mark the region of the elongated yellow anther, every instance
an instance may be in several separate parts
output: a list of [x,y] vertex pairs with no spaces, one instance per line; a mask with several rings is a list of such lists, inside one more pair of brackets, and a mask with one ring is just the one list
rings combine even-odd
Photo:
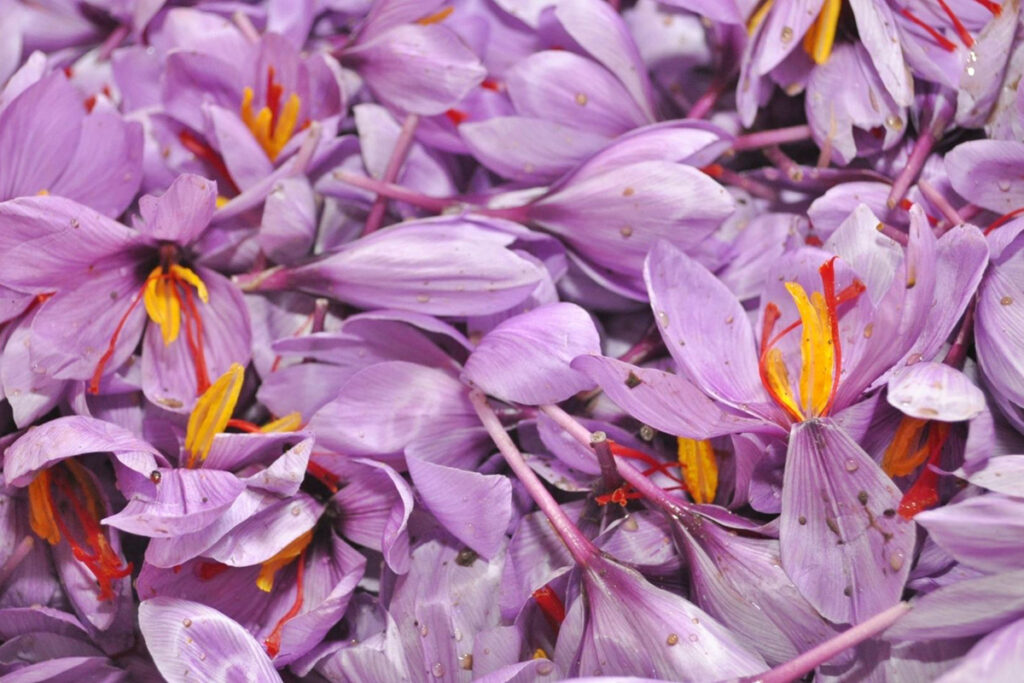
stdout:
[[752,35],[763,22],[768,13],[774,4],[774,0],[766,0],[754,11],[748,20],[747,25],[748,34]]
[[717,490],[718,478],[718,467],[710,441],[690,439],[678,437],[678,460],[687,489],[694,501],[699,504],[713,503]]
[[265,433],[276,432],[291,432],[296,431],[301,427],[302,421],[301,414],[297,412],[293,412],[267,423],[260,427],[260,431]]
[[765,364],[767,372],[767,381],[773,393],[786,410],[798,421],[803,421],[805,417],[795,399],[781,350],[777,348],[772,348],[765,354]]
[[181,328],[181,306],[183,293],[175,289],[180,286],[191,286],[195,288],[201,301],[206,304],[209,299],[208,291],[205,285],[195,272],[182,266],[174,264],[165,273],[161,266],[156,267],[147,277],[144,295],[144,305],[150,319],[160,327],[163,341],[167,346],[178,338]]
[[785,285],[796,305],[801,322],[801,347],[802,365],[800,379],[800,395],[804,414],[814,416],[823,414],[831,396],[835,364],[834,347],[832,338],[831,323],[825,300],[821,293],[816,291],[809,297],[803,288],[795,282],[790,282]]
[[227,372],[215,381],[197,401],[188,421],[185,444],[185,448],[188,454],[187,466],[191,468],[206,458],[210,450],[215,435],[224,431],[237,404],[244,378],[244,367],[234,362]]
[[269,158],[274,161],[286,145],[298,127],[299,116],[301,101],[298,95],[293,93],[285,101],[280,111],[275,113],[268,105],[254,111],[254,91],[247,86],[244,90],[240,113],[242,119]]
[[51,545],[56,545],[60,540],[61,536],[54,515],[52,502],[50,496],[50,488],[51,472],[47,469],[38,473],[28,486],[29,514],[30,527],[37,536],[45,540]]
[[295,539],[270,559],[262,563],[260,572],[257,579],[257,585],[263,592],[268,592],[272,589],[276,573],[290,563],[303,552],[312,540],[313,530],[311,529]]
[[805,51],[819,65],[824,64],[829,59],[833,46],[842,4],[842,0],[826,0],[817,18],[805,35],[803,43]]

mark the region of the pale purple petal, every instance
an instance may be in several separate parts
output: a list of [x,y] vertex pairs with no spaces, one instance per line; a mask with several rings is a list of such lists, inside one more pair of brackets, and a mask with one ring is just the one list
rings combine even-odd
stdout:
[[968,566],[991,572],[1011,571],[1024,566],[1024,548],[1020,542],[1021,535],[1024,531],[1024,500],[996,494],[989,494],[972,498],[958,503],[919,513],[914,519],[927,529],[932,539],[958,561]]
[[898,370],[890,379],[888,385],[887,399],[891,405],[909,416],[924,419],[933,419],[945,422],[957,422],[974,418],[985,409],[985,397],[981,390],[962,372],[946,364],[937,362],[921,362]]
[[240,625],[214,609],[198,603],[169,597],[158,597],[142,602],[139,609],[139,624],[148,649],[161,673],[172,683],[196,680],[282,681],[260,644]]
[[184,246],[196,240],[209,223],[215,209],[216,191],[216,183],[196,175],[186,174],[178,177],[161,196],[146,195],[140,199],[139,206],[142,222],[139,226],[143,233],[155,240],[170,241]]

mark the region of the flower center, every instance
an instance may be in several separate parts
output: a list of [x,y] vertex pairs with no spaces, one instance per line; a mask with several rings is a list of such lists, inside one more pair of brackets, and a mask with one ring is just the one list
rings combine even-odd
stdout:
[[[63,538],[69,545],[76,560],[84,564],[97,580],[100,589],[99,600],[108,601],[114,598],[113,581],[130,575],[134,565],[125,562],[112,548],[98,520],[105,516],[98,490],[84,467],[74,461],[66,460],[39,473],[28,486],[30,525],[35,534],[54,546]],[[59,492],[61,503],[55,501],[54,492]],[[78,528],[73,533],[72,523]],[[64,517],[70,512],[73,518]]]
[[[823,292],[814,291],[809,296],[800,284],[793,282],[784,283],[797,308],[799,318],[773,337],[774,327],[781,315],[778,307],[770,301],[764,310],[759,369],[762,383],[774,400],[795,421],[828,415],[834,400],[841,371],[841,350],[838,331],[838,306],[857,297],[865,288],[858,279],[840,293],[835,292],[834,256],[819,268]],[[776,346],[783,337],[798,326],[802,328],[800,343],[801,367],[799,382],[799,400],[793,389],[781,349]]]
[[130,315],[142,300],[149,318],[160,327],[165,347],[178,339],[184,319],[186,342],[194,364],[198,392],[204,392],[210,385],[202,340],[203,330],[202,319],[196,297],[204,304],[208,303],[209,297],[207,288],[199,276],[192,270],[172,262],[155,267],[147,277],[141,288],[133,297],[128,307],[115,328],[107,348],[98,361],[88,388],[91,394],[99,393],[99,385],[107,364],[114,353],[119,336]]
[[244,89],[240,113],[241,117],[271,161],[275,160],[297,129],[299,111],[301,103],[298,95],[293,93],[286,99],[282,108],[283,86],[276,82],[274,67],[268,67],[265,97],[266,104],[254,113],[255,92],[249,86]]

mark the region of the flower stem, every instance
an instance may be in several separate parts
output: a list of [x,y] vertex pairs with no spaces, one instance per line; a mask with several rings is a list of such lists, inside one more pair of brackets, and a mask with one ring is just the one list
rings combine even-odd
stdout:
[[232,20],[241,33],[252,43],[257,43],[260,39],[259,33],[248,16],[240,11],[236,11],[232,16]]
[[864,641],[884,631],[912,608],[907,602],[901,602],[851,628],[789,661],[765,673],[741,679],[742,683],[788,683],[802,677],[821,664],[827,662],[839,653]]
[[591,433],[590,445],[596,456],[600,467],[602,478],[602,485],[605,492],[613,491],[621,484],[622,480],[617,470],[613,454],[606,433],[601,431]]
[[[408,155],[415,137],[415,132],[419,122],[419,116],[415,114],[408,114],[404,121],[381,180],[387,183],[394,183]],[[388,197],[384,195],[378,194],[367,216],[362,233],[364,236],[373,232],[379,228],[386,210]]]
[[586,447],[590,447],[592,443],[592,437],[591,432],[573,417],[556,405],[550,404],[539,405],[541,411],[554,421],[580,443]]
[[369,191],[389,199],[405,202],[426,210],[440,213],[451,207],[460,204],[457,200],[450,198],[440,198],[430,197],[407,189],[402,186],[342,170],[336,170],[332,175],[335,179],[352,186]]
[[811,131],[809,125],[803,124],[789,127],[756,132],[738,136],[735,140],[732,147],[734,151],[743,151],[807,140],[811,138]]
[[129,31],[129,27],[124,24],[120,24],[112,31],[100,46],[97,52],[97,61],[102,62],[107,61],[110,57],[112,53],[121,43],[127,35]]
[[923,195],[941,212],[945,219],[953,225],[959,225],[964,222],[958,213],[941,193],[925,180],[918,181],[918,187]]
[[522,455],[502,426],[499,419],[489,405],[483,393],[478,390],[472,390],[468,396],[482,423],[508,464],[541,510],[547,517],[577,563],[586,567],[599,557],[599,551],[589,539],[585,537],[551,495],[538,477],[526,463]]

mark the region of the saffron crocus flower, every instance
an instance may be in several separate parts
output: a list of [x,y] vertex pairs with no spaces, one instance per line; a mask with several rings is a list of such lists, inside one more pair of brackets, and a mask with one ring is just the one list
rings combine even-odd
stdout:
[[84,417],[73,416],[57,419],[27,432],[6,450],[4,458],[4,475],[9,485],[27,488],[29,522],[35,537],[49,544],[56,568],[72,606],[81,619],[101,631],[112,630],[122,639],[131,632],[131,588],[127,579],[133,566],[122,556],[118,534],[100,525],[111,509],[106,484],[78,457],[95,452],[112,453],[118,478],[123,487],[140,487],[150,484],[149,476],[165,459],[153,447],[115,425]]
[[[147,399],[171,411],[188,410],[202,391],[233,362],[247,362],[251,352],[249,322],[241,293],[220,274],[197,264],[190,246],[202,235],[213,212],[216,192],[212,183],[196,176],[181,176],[161,197],[143,196],[134,230],[124,226],[71,201],[54,197],[23,198],[0,204],[0,216],[4,217],[0,285],[43,296],[45,301],[32,320],[30,340],[33,371],[58,379],[87,380],[90,392],[100,392],[103,379],[128,361],[142,337],[142,387]],[[40,253],[48,254],[45,264],[37,258]]]
[[[145,487],[126,488],[129,504],[103,522],[124,531],[151,538],[146,554],[147,562],[160,567],[174,566],[201,554],[218,558],[227,556],[235,545],[233,533],[248,520],[256,518],[296,493],[302,481],[313,443],[305,434],[291,432],[299,425],[296,413],[286,416],[261,428],[243,421],[231,419],[241,390],[244,372],[236,363],[200,397],[190,417],[176,468],[160,467],[155,469]],[[222,433],[230,425],[251,433],[235,434]]]
[[[574,362],[639,417],[682,437],[701,439],[739,431],[773,432],[781,426],[790,433],[782,495],[780,538],[783,566],[803,594],[823,615],[836,622],[861,620],[898,601],[908,571],[914,538],[912,526],[895,516],[900,494],[887,476],[835,420],[913,351],[929,359],[946,338],[969,299],[971,279],[950,278],[959,285],[947,295],[935,290],[936,244],[919,208],[912,211],[911,244],[905,256],[891,243],[883,247],[869,215],[857,211],[826,245],[847,258],[862,280],[843,263],[811,250],[798,252],[770,278],[762,300],[760,353],[742,307],[709,272],[666,245],[659,245],[648,259],[647,275],[654,312],[667,346],[686,377],[674,377],[591,357]],[[782,288],[794,302],[796,322],[776,333],[776,324],[794,315],[782,313]],[[954,305],[927,325],[925,317],[939,295]],[[973,264],[966,268],[976,276],[985,262],[984,252],[963,250]],[[959,235],[950,233],[946,247],[973,238],[969,227]],[[809,296],[811,267],[818,271],[822,290]],[[799,339],[785,340],[796,326],[802,329]],[[687,282],[685,295],[673,282]],[[792,376],[800,377],[798,387],[789,382]]]

